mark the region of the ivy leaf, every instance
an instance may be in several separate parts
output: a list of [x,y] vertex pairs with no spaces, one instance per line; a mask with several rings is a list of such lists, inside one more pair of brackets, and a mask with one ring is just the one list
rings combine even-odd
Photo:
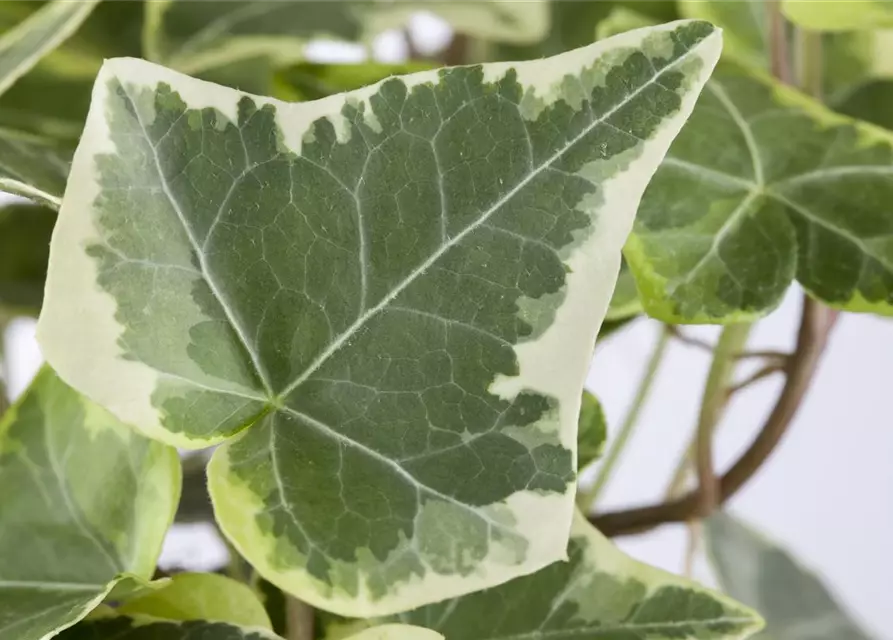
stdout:
[[56,0],[45,5],[13,29],[5,32],[0,39],[0,94],[10,87],[14,82],[32,68],[42,56],[54,49],[74,32],[87,17],[99,0],[82,0],[78,2],[71,2],[67,0]]
[[86,620],[67,630],[57,637],[61,640],[195,640],[199,638],[203,640],[283,640],[278,636],[266,629],[254,627],[242,627],[226,623],[196,620],[184,621],[162,620],[144,616],[116,616],[113,612]]
[[119,594],[134,590],[135,582],[151,578],[163,538],[172,519],[179,491],[179,462],[175,450],[143,438],[62,383],[49,368],[44,368],[25,394],[0,423],[0,523],[0,640],[37,640],[47,638],[83,618],[116,586]]
[[782,0],[781,8],[784,15],[798,26],[815,31],[854,31],[893,27],[893,0],[841,0],[804,2],[800,0]]
[[[557,562],[532,575],[519,578],[498,587],[428,606],[400,615],[399,621],[424,626],[442,633],[446,640],[545,640],[549,638],[577,638],[581,640],[610,640],[623,638],[723,640],[746,638],[763,626],[758,614],[723,596],[685,579],[637,562],[621,552],[577,513],[568,547],[568,561]],[[335,622],[330,619],[323,640],[340,640],[346,631],[370,622]]]
[[548,31],[548,3],[542,0],[515,3],[493,2],[479,3],[436,0],[423,2],[394,2],[383,0],[364,2],[345,2],[313,1],[296,3],[264,0],[208,0],[201,2],[174,0],[167,2],[149,2],[146,7],[147,20],[144,43],[146,58],[192,75],[201,75],[245,59],[267,58],[275,68],[303,61],[308,41],[318,38],[371,42],[372,38],[384,30],[405,25],[411,15],[421,10],[433,13],[448,21],[456,31],[487,40],[525,43],[540,40]]
[[618,277],[606,316],[606,321],[615,321],[627,319],[637,315],[642,312],[642,305],[638,293],[634,276],[626,260],[622,259]]
[[759,611],[765,617],[767,629],[757,637],[767,640],[868,640],[869,636],[858,626],[814,573],[800,565],[798,561],[782,548],[764,538],[731,515],[716,513],[705,521],[706,540],[713,567],[724,591]]
[[848,95],[835,105],[835,110],[842,114],[869,122],[893,131],[893,111],[885,107],[893,102],[893,79],[879,78],[862,84],[853,90]]
[[718,68],[699,101],[689,124],[675,142],[642,199],[635,226],[623,252],[635,275],[646,313],[671,323],[727,323],[754,319],[774,309],[795,277],[810,294],[836,308],[893,315],[893,216],[888,206],[893,199],[893,137],[887,132],[839,116],[794,91],[726,62]]
[[60,206],[70,164],[70,152],[66,147],[51,140],[20,132],[0,128],[0,190],[34,200],[54,209]]
[[584,389],[578,425],[577,469],[582,469],[601,456],[607,436],[607,426],[601,402],[592,394]]
[[769,61],[768,54],[770,47],[768,29],[769,21],[765,0],[743,0],[732,2],[721,0],[679,0],[679,10],[684,17],[709,21],[724,29],[724,52],[733,56],[739,60],[757,67],[766,67]]
[[148,435],[190,449],[225,441],[209,464],[209,486],[219,524],[236,548],[264,577],[308,603],[348,615],[383,615],[496,584],[562,558],[573,506],[577,422],[583,381],[639,195],[682,124],[719,53],[720,35],[707,23],[686,22],[635,32],[548,60],[457,68],[407,76],[318,102],[289,104],[248,96],[133,59],[108,61],[101,74],[52,245],[47,293],[38,331],[44,354],[66,380]]
[[37,315],[41,306],[46,275],[50,238],[56,219],[55,212],[44,207],[31,204],[12,204],[0,208],[0,308],[10,312]]
[[139,614],[163,619],[180,621],[199,620],[228,623],[233,625],[271,629],[271,624],[263,605],[251,589],[245,584],[221,575],[210,573],[182,573],[173,575],[166,586],[129,600],[117,609],[119,613],[132,616]]

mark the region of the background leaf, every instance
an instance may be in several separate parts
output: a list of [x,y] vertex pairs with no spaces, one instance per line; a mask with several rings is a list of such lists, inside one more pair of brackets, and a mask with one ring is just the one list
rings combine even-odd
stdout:
[[283,640],[270,631],[260,628],[243,627],[219,622],[199,621],[176,621],[162,620],[141,616],[131,617],[108,615],[83,621],[60,635],[58,640],[195,640],[199,639],[204,640]]
[[346,640],[442,640],[443,636],[433,631],[419,627],[399,624],[389,624],[370,628],[351,636]]
[[49,243],[56,216],[55,212],[47,208],[31,204],[11,204],[0,208],[0,309],[14,313],[37,314],[41,306],[49,252]]
[[888,204],[893,201],[893,139],[888,132],[840,117],[794,91],[728,63],[722,63],[712,77],[691,118],[644,195],[633,232],[623,252],[636,277],[639,293],[648,314],[673,323],[736,322],[761,316],[777,305],[794,277],[816,298],[841,309],[892,314],[893,306],[893,215]]
[[601,456],[607,436],[607,428],[605,416],[600,402],[593,394],[584,390],[583,394],[579,420],[578,435],[577,468],[582,469]]
[[0,640],[35,640],[46,638],[86,615],[121,579],[131,575],[145,580],[152,576],[162,540],[171,521],[179,492],[179,463],[175,450],[141,437],[65,385],[46,367],[0,424],[0,560]]
[[573,505],[576,431],[582,386],[599,323],[610,296],[636,199],[687,115],[719,52],[719,35],[706,23],[679,23],[614,39],[553,60],[425,72],[315,103],[284,104],[213,86],[135,59],[109,61],[102,71],[51,251],[48,293],[38,330],[44,353],[66,378],[150,436],[193,449],[230,439],[214,453],[208,479],[219,524],[241,554],[265,577],[313,605],[355,615],[390,613],[500,582],[542,567],[561,556]]
[[783,549],[763,537],[732,516],[724,513],[716,513],[705,521],[706,539],[713,566],[724,591],[760,612],[766,619],[767,629],[758,637],[765,640],[869,640],[867,636],[841,607],[834,597],[815,574],[803,567]]
[[[569,637],[585,640],[605,640],[643,638],[650,640],[693,638],[700,640],[745,638],[762,627],[762,621],[756,613],[722,596],[682,578],[636,562],[622,553],[588,523],[581,514],[576,515],[568,549],[569,561],[559,561],[535,574],[516,579],[503,585],[456,599],[435,604],[400,615],[400,621],[433,629],[443,634],[447,640],[540,640]],[[323,640],[339,640],[364,623],[330,620],[323,623],[326,631]]]
[[785,16],[795,24],[807,29],[822,31],[849,31],[868,30],[893,26],[893,2],[889,0],[834,0],[822,1],[782,0],[782,10]]
[[168,584],[147,594],[129,600],[117,609],[119,613],[131,616],[136,614],[176,621],[199,620],[228,623],[233,625],[271,629],[271,624],[263,605],[251,589],[245,584],[224,576],[212,573],[180,573],[172,576]]

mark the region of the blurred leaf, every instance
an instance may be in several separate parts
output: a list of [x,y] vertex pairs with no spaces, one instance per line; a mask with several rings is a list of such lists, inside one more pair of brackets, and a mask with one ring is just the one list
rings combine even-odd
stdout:
[[282,636],[286,635],[287,625],[286,596],[282,590],[268,581],[258,576],[257,575],[254,587],[262,602],[274,632]]
[[77,3],[66,0],[57,0],[42,7],[13,28],[4,32],[0,39],[0,95],[4,92],[19,78],[26,73],[45,55],[57,47],[76,30],[94,8],[98,0],[81,0]]
[[836,110],[845,115],[872,123],[893,130],[893,79],[879,79],[862,84],[851,92],[835,106]]
[[71,153],[67,146],[29,134],[0,128],[0,191],[16,194],[42,203],[54,209],[58,209],[65,187],[70,164]]
[[893,26],[893,0],[782,0],[782,10],[785,16],[795,24],[808,29],[822,31],[852,31],[878,29]]
[[295,101],[308,101],[347,91],[351,91],[380,81],[391,76],[402,75],[435,68],[434,62],[412,61],[401,64],[370,63],[352,64],[328,64],[300,63],[276,72],[274,90],[278,98]]
[[679,0],[680,13],[685,17],[710,21],[724,29],[724,54],[729,54],[741,61],[759,67],[766,67],[768,63],[769,42],[768,35],[768,17],[765,0]]
[[167,585],[142,596],[129,600],[118,608],[119,613],[127,615],[141,614],[158,618],[181,621],[202,620],[213,622],[223,622],[235,625],[271,629],[271,624],[262,604],[250,587],[245,584],[224,576],[212,573],[181,573],[172,576]]
[[798,561],[782,548],[767,540],[732,516],[722,513],[716,513],[705,521],[706,540],[713,567],[723,590],[731,596],[759,611],[766,619],[766,630],[757,636],[763,640],[868,640],[869,636],[863,632],[836,600],[817,575],[800,565]]
[[579,419],[578,436],[577,465],[578,470],[582,469],[601,456],[607,436],[607,428],[606,421],[600,401],[588,391],[584,390],[583,394]]
[[11,204],[0,208],[0,308],[37,316],[41,306],[46,275],[50,239],[56,218],[55,212],[42,206],[30,204]]
[[443,640],[443,636],[437,632],[427,629],[421,627],[401,624],[386,624],[366,629],[345,639],[346,640]]
[[57,640],[282,640],[267,629],[255,627],[245,627],[219,622],[193,620],[185,621],[165,620],[144,616],[125,617],[115,615],[111,612],[104,612],[104,615],[93,616],[60,634]]
[[612,11],[605,19],[598,23],[596,30],[596,39],[601,40],[623,32],[648,26],[654,25],[654,20],[648,16],[623,6],[620,6],[613,9]]
[[893,306],[893,133],[843,118],[805,96],[770,79],[727,62],[717,66],[690,119],[647,188],[624,253],[636,277],[639,294],[649,315],[673,323],[724,323],[756,318],[775,308],[795,277],[813,296],[836,308],[892,315]]
[[144,36],[145,54],[147,58],[188,74],[204,77],[213,70],[223,69],[239,61],[265,59],[273,69],[304,61],[306,45],[310,40],[322,38],[370,44],[374,36],[387,29],[404,26],[412,14],[422,10],[435,14],[448,22],[455,31],[486,40],[528,43],[541,39],[548,31],[548,6],[544,0],[511,3],[503,2],[462,2],[437,0],[422,2],[332,2],[328,1],[286,2],[263,0],[207,0],[200,2],[170,0],[148,3]]
[[181,496],[175,519],[178,522],[214,522],[213,510],[207,487],[207,475],[206,470],[208,458],[204,452],[195,452],[182,459],[183,475],[183,484]]
[[606,317],[607,322],[620,320],[640,314],[643,310],[636,285],[635,278],[625,258],[621,262],[621,266]]
[[592,43],[597,25],[610,14],[613,4],[608,0],[591,0],[569,1],[553,0],[549,5],[549,22],[551,26],[548,33],[543,40],[535,44],[523,45],[502,44],[491,47],[490,57],[499,60],[527,60],[556,55],[572,49]]
[[[2,567],[0,586],[0,640],[43,640],[81,619],[113,590],[117,598],[151,577],[179,495],[180,467],[175,450],[142,437],[63,383],[48,366],[42,369],[21,399],[0,421],[0,563]],[[113,587],[122,581],[129,583],[125,589]]]

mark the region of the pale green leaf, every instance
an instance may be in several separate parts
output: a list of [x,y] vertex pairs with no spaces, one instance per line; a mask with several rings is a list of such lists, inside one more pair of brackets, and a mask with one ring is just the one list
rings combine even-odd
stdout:
[[716,71],[700,99],[690,121],[672,147],[641,201],[635,227],[623,252],[636,277],[639,294],[649,315],[673,323],[727,323],[757,318],[777,306],[794,278],[815,297],[840,309],[893,315],[893,135],[874,127],[843,118],[790,89],[725,62]]
[[421,10],[433,13],[448,21],[456,31],[489,40],[524,43],[537,41],[548,33],[548,3],[543,0],[530,0],[526,2],[461,2],[438,0],[422,2],[394,2],[387,0],[360,2],[332,2],[328,1],[286,2],[266,0],[208,0],[201,2],[182,0],[161,0],[147,4],[144,44],[146,58],[184,72],[197,75],[247,59],[266,58],[276,67],[303,61],[308,41],[321,38],[371,43],[374,36],[387,29],[404,26],[411,15]]
[[[684,638],[694,640],[734,640],[747,638],[762,627],[762,621],[758,614],[724,596],[685,579],[635,561],[621,552],[577,513],[568,547],[568,561],[559,561],[540,571],[488,590],[428,606],[398,616],[401,622],[420,625],[441,632],[447,640],[544,640],[570,638],[577,640],[676,640]],[[327,626],[324,640],[340,640],[365,622],[334,622]]]
[[820,31],[844,31],[867,30],[889,27],[893,27],[893,0],[782,0],[782,11],[787,18],[800,27]]
[[16,27],[4,33],[0,39],[0,94],[10,87],[16,80],[26,73],[47,53],[57,47],[76,30],[92,11],[98,0],[81,0],[74,2],[67,0],[57,0],[46,4]]
[[724,591],[759,611],[766,620],[766,630],[758,636],[765,640],[867,640],[869,636],[858,626],[816,575],[804,567],[786,551],[728,514],[717,513],[705,522],[706,540],[714,569]]
[[387,624],[369,628],[351,636],[345,640],[443,640],[443,636],[440,634],[431,630],[415,626],[400,624]]
[[65,188],[71,154],[65,146],[51,140],[20,132],[0,128],[0,191],[16,194],[37,201],[54,209],[58,209]]
[[44,368],[21,399],[0,422],[0,630],[0,640],[41,640],[81,619],[123,579],[133,591],[134,580],[151,578],[164,535],[172,519],[179,491],[179,462],[175,450],[143,438],[62,383],[49,368]]
[[142,596],[131,599],[117,609],[120,613],[128,615],[140,614],[162,619],[183,621],[198,620],[227,623],[238,626],[271,628],[271,624],[263,605],[252,590],[245,584],[221,575],[209,573],[182,573],[174,575],[166,586]]
[[623,320],[635,316],[642,312],[642,304],[639,297],[634,276],[626,260],[622,260],[619,274],[606,316],[606,321],[614,321]]
[[275,90],[278,98],[296,101],[314,100],[335,94],[358,89],[364,86],[378,82],[391,76],[402,75],[428,70],[436,67],[436,63],[421,61],[412,61],[399,64],[373,63],[349,64],[332,64],[302,63],[288,67],[277,72],[275,78]]
[[145,616],[116,616],[111,611],[103,615],[92,617],[67,630],[58,636],[58,640],[283,640],[278,636],[265,628],[240,626],[221,622],[196,620],[184,621],[163,620]]
[[29,204],[12,204],[0,208],[0,309],[10,312],[36,315],[41,306],[45,281],[51,233],[56,220],[55,212],[40,206]]
[[[600,40],[631,30],[651,26],[656,22],[651,17],[640,13],[638,11],[622,6],[618,6],[613,9],[609,15],[599,22],[595,30],[596,38]],[[728,44],[724,43],[724,48],[728,48]]]
[[214,453],[208,483],[220,526],[236,547],[268,580],[314,605],[352,616],[391,613],[498,583],[545,566],[563,555],[575,490],[576,433],[582,387],[599,324],[605,312],[638,198],[682,124],[719,53],[720,35],[707,23],[687,22],[638,31],[548,60],[458,68],[411,75],[315,102],[290,104],[249,96],[136,60],[109,60],[101,74],[52,245],[46,301],[38,330],[44,354],[66,380],[150,436],[195,449],[232,438]]
[[607,428],[605,416],[600,401],[592,394],[584,389],[579,418],[578,434],[577,463],[578,469],[582,469],[601,456],[607,436]]

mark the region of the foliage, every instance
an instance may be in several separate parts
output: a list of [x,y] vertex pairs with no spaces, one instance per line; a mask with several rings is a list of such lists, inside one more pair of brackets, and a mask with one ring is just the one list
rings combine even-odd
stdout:
[[[893,315],[893,126],[887,109],[893,5],[887,1],[271,2],[271,1],[0,2],[0,189],[26,199],[0,205],[0,329],[15,315],[39,315],[39,343],[48,362],[26,393],[0,418],[0,640],[545,640],[554,637],[743,639],[769,624],[760,637],[867,638],[819,581],[732,517],[714,512],[756,472],[789,426],[841,311]],[[588,509],[609,481],[679,324],[727,324],[714,351],[694,441],[666,502],[599,515],[574,508],[578,471],[601,465],[594,485],[575,500]],[[601,340],[643,315],[667,324],[662,330],[630,411],[614,434],[596,397],[582,388],[597,337]],[[703,521],[721,589],[744,603],[627,558],[592,523],[609,533],[632,533],[668,521]],[[323,64],[309,55],[320,38],[357,44],[367,51],[384,30],[405,30],[411,16],[425,10],[450,24],[456,36],[441,54],[421,54],[409,39],[410,59],[402,63]],[[786,384],[755,441],[725,474],[713,469],[711,441],[731,393],[766,375],[784,372]],[[161,542],[176,512],[177,520],[214,522],[231,547],[229,574],[155,573]],[[751,354],[765,365],[743,383],[734,381],[751,323],[770,313],[795,281],[806,291],[797,345],[791,355]],[[186,459],[182,472],[175,449],[219,447]],[[698,489],[679,496],[690,467]]]

